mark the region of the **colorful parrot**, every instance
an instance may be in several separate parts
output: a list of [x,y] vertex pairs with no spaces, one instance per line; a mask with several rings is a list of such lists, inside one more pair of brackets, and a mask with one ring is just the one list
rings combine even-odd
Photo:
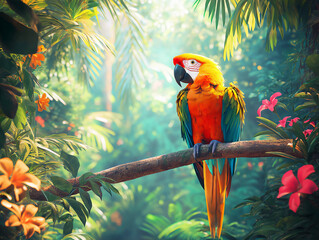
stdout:
[[[199,156],[199,152],[201,144],[209,144],[213,155],[218,142],[231,142],[238,141],[244,120],[245,106],[243,94],[232,82],[229,87],[224,87],[224,79],[218,65],[211,59],[198,55],[187,53],[174,57],[173,62],[175,66],[174,71],[174,76],[178,84],[181,86],[181,82],[188,83],[187,87],[180,91],[177,97],[177,111],[181,124],[181,133],[183,140],[185,140],[190,148],[195,148],[193,153],[195,159]],[[197,162],[193,165],[198,179],[205,191],[206,204],[211,235],[215,237],[217,227],[217,237],[220,239],[222,228],[225,204],[225,199],[228,195],[230,190],[232,177],[234,174],[236,166],[236,158],[228,158],[224,159],[214,159]]]

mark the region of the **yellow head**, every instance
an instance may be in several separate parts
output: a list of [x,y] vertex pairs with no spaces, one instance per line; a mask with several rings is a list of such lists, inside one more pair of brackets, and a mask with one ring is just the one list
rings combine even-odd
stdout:
[[173,62],[175,66],[174,73],[175,78],[178,84],[181,86],[180,82],[189,83],[189,86],[194,84],[195,85],[203,85],[210,84],[214,88],[219,88],[217,87],[223,88],[224,80],[221,72],[219,67],[213,60],[203,56],[189,53],[186,53],[181,55],[174,57]]

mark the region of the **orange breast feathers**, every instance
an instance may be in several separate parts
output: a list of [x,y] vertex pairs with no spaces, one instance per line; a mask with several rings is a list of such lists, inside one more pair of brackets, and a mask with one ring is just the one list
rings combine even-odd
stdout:
[[203,143],[208,144],[212,140],[224,141],[223,135],[221,127],[222,107],[222,103],[224,91],[225,87],[221,84],[217,85],[213,84],[211,80],[205,76],[201,76],[199,75],[194,83],[188,85],[189,91],[187,96],[188,102],[189,111],[191,116],[192,122],[193,137],[194,143]]

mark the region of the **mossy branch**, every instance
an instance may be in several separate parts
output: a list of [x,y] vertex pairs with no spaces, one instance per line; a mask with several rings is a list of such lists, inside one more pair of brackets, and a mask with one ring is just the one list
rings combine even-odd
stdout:
[[[207,159],[222,158],[230,158],[235,157],[239,158],[243,157],[250,158],[271,157],[278,156],[270,152],[279,152],[291,155],[297,158],[303,158],[302,153],[297,149],[293,150],[293,144],[291,139],[283,139],[281,140],[267,140],[243,141],[228,143],[218,143],[214,156],[213,156],[209,149],[209,145],[203,145],[200,150],[199,158],[195,160],[193,156],[193,148],[188,149],[163,155],[149,158],[120,165],[95,173],[97,175],[101,175],[106,178],[106,181],[113,183],[118,183],[138,178],[144,176],[192,164],[193,163]],[[42,191],[48,191],[61,197],[67,196],[68,194],[58,189],[51,185],[39,191],[30,190],[30,198],[36,200],[45,200],[45,198]],[[79,177],[67,180],[76,188],[79,187]],[[75,191],[71,194],[75,194],[79,191]],[[89,190],[89,188],[84,190]]]

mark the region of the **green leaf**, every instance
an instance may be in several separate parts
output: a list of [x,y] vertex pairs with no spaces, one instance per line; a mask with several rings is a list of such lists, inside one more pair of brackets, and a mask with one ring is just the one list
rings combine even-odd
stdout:
[[288,163],[284,163],[280,165],[275,169],[279,170],[283,169],[292,168],[290,167],[296,165],[296,162],[286,162]]
[[10,75],[16,74],[18,71],[16,62],[13,59],[6,55],[2,53],[0,55],[0,78],[4,78]]
[[74,156],[69,154],[62,150],[60,157],[63,163],[65,169],[71,173],[73,177],[76,177],[79,169],[80,165],[78,158]]
[[59,210],[57,204],[54,203],[49,201],[45,201],[40,205],[42,205],[41,209],[45,209],[45,211],[48,215],[48,217],[52,218],[54,224],[55,223],[59,220]]
[[102,192],[100,188],[100,185],[94,181],[90,179],[88,181],[93,192],[99,197],[100,197],[101,200],[102,198]]
[[12,123],[12,120],[9,118],[4,118],[1,123],[1,126],[0,126],[4,132],[7,132],[9,129]]
[[0,111],[1,111],[8,117],[12,119],[14,119],[16,115],[18,108],[18,102],[16,97],[14,93],[11,91],[5,88],[1,85],[0,86]]
[[62,240],[94,240],[94,238],[92,238],[89,234],[85,233],[71,233],[69,234],[65,236],[64,236]]
[[70,205],[68,201],[64,198],[61,198],[61,204],[65,210],[70,211]]
[[64,236],[69,234],[72,233],[73,227],[73,219],[69,221],[65,221],[67,222],[64,224],[63,230],[63,234]]
[[3,148],[4,144],[5,146],[6,141],[6,137],[4,131],[3,132],[2,128],[0,128],[0,149]]
[[313,153],[316,148],[318,148],[319,136],[318,134],[310,143],[308,148],[308,152],[309,154]]
[[81,188],[79,188],[79,190],[80,196],[89,213],[90,213],[90,211],[92,207],[92,203],[91,198],[89,194],[90,193],[88,193]]
[[104,188],[111,196],[113,191],[114,192],[117,194],[120,194],[118,190],[111,184],[108,182],[104,181],[100,181],[100,184],[101,182],[103,188]]
[[263,135],[267,135],[276,137],[277,136],[274,132],[267,130],[263,131],[262,131],[255,134],[254,137],[262,136]]
[[295,112],[301,110],[305,108],[309,108],[316,107],[316,103],[312,101],[307,101],[309,102],[306,102],[303,104],[297,106],[294,110]]
[[222,1],[224,0],[218,0],[217,5],[216,14],[215,18],[216,24],[216,30],[218,28],[219,16],[219,14],[221,2]]
[[181,211],[183,211],[180,204],[177,203],[177,204],[170,203],[168,207],[168,215],[170,218],[176,220],[174,221],[179,221],[183,220],[182,217],[183,212]]
[[14,19],[8,15],[0,11],[0,44],[4,50],[10,53],[23,54],[32,54],[37,52],[38,40],[38,34],[32,29],[27,27]]
[[79,179],[79,182],[80,186],[85,186],[88,181],[87,178],[91,176],[93,176],[95,175],[91,172],[86,172],[88,173],[84,173]]
[[51,176],[51,178],[50,178],[54,186],[62,191],[69,193],[71,192],[73,188],[72,184],[63,178],[58,176]]
[[319,75],[319,54],[311,54],[313,55],[309,55],[306,59],[306,65],[317,75]]
[[298,158],[286,153],[280,152],[267,152],[265,153],[270,154],[278,156],[285,158],[292,159],[290,160],[298,161]]
[[23,104],[19,104],[18,107],[16,114],[13,120],[13,121],[15,125],[18,129],[24,129],[24,127],[26,124],[27,119],[26,115],[26,111],[22,105]]
[[61,214],[59,218],[59,221],[66,221],[64,222],[68,221],[73,220],[73,215],[72,217],[71,213],[67,212],[65,212]]
[[34,82],[31,77],[29,73],[26,69],[23,69],[23,81],[24,87],[28,96],[31,101],[34,101],[34,89],[35,85]]
[[286,110],[287,112],[288,110],[287,106],[283,103],[279,102],[277,102],[276,107],[280,107]]
[[240,208],[246,206],[248,206],[254,204],[254,202],[250,202],[246,201],[244,202],[239,204],[234,207],[234,209]]
[[33,30],[37,31],[38,18],[37,16],[29,6],[22,1],[20,0],[7,0],[7,2],[11,9],[13,10],[27,21],[28,25],[29,23],[33,29]]
[[266,118],[262,117],[257,117],[258,121],[259,119],[260,121],[263,125],[261,125],[267,128],[272,131],[280,137],[283,138],[289,138],[287,134],[282,128],[278,127],[277,128],[277,124],[270,120]]
[[79,202],[72,198],[68,197],[66,197],[65,200],[69,203],[72,208],[76,213],[83,224],[85,227],[86,220],[89,215],[87,210],[83,204]]
[[46,198],[48,202],[52,202],[56,200],[60,199],[60,197],[56,195],[51,193],[52,192],[46,191],[42,191],[42,192]]

